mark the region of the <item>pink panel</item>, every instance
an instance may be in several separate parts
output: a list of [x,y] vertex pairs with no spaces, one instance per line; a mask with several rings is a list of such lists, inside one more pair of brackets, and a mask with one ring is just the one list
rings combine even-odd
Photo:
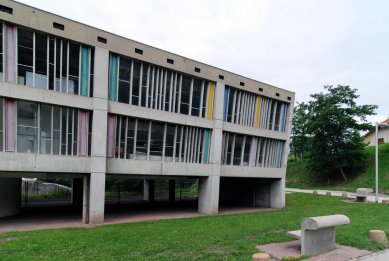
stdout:
[[117,117],[114,115],[109,114],[108,117],[108,131],[107,150],[107,157],[114,157],[115,151],[115,136],[117,120]]
[[5,99],[5,147],[5,151],[13,152],[15,151],[16,139],[16,100],[10,99]]
[[5,56],[5,81],[9,82],[16,83],[16,26],[8,24],[5,24]]
[[87,150],[88,130],[88,112],[83,110],[80,110],[79,113],[79,140],[78,155],[81,156],[87,156]]
[[257,145],[257,138],[255,137],[254,136],[251,140],[250,152],[249,161],[249,166],[255,166],[256,162]]

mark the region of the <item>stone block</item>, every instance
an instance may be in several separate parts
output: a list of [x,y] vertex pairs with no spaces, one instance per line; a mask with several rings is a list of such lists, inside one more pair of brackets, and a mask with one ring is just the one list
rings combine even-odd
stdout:
[[326,192],[326,196],[331,196],[332,195],[331,192]]
[[257,253],[252,256],[252,261],[270,261],[271,259],[270,260],[270,255],[269,255],[265,253]]
[[372,240],[382,244],[387,245],[388,243],[388,241],[385,232],[381,230],[370,230],[369,233],[369,238]]

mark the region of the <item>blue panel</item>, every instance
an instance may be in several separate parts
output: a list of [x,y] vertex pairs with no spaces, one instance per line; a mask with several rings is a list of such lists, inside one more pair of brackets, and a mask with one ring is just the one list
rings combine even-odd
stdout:
[[110,57],[109,85],[109,100],[113,101],[117,101],[117,94],[118,74],[118,56],[112,54]]
[[230,92],[230,88],[226,87],[225,88],[224,99],[223,116],[223,120],[226,121],[227,121],[228,105],[229,96]]

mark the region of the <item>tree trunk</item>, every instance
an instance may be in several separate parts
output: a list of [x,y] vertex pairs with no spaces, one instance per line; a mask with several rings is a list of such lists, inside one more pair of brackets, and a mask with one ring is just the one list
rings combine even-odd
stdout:
[[343,178],[346,183],[347,181],[347,177],[342,167],[340,165],[338,166],[341,172]]

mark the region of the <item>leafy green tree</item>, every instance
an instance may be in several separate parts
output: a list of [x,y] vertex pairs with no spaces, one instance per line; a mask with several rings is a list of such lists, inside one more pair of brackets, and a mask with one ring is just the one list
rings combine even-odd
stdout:
[[359,131],[370,130],[371,126],[366,120],[366,116],[375,114],[376,105],[357,105],[356,100],[360,97],[356,94],[357,90],[346,86],[339,85],[335,87],[331,86],[325,86],[326,93],[319,93],[311,95],[312,100],[308,102],[308,119],[307,132],[312,136],[312,145],[310,149],[310,162],[309,166],[312,172],[320,175],[330,181],[330,177],[342,177],[345,182],[348,178],[347,172],[352,170],[361,169],[365,163],[364,152],[365,145]]
[[310,145],[310,138],[307,131],[309,118],[308,115],[308,104],[301,102],[303,103],[298,103],[296,107],[294,108],[294,112],[292,122],[292,127],[291,134],[292,132],[291,143],[291,148],[295,159],[303,160],[309,151]]

